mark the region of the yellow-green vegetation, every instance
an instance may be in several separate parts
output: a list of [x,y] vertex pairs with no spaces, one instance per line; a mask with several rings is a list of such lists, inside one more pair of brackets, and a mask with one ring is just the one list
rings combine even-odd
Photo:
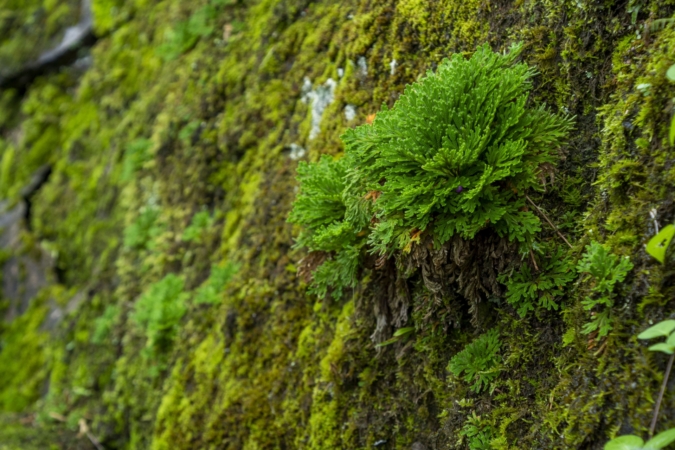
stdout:
[[81,11],[81,0],[1,0],[0,7],[0,78],[12,74],[21,68],[26,62],[35,60],[43,52],[57,45],[63,36],[65,27],[74,25],[78,22]]
[[[621,435],[646,436],[668,355],[652,352],[634,336],[675,311],[671,249],[661,264],[646,254],[644,243],[675,219],[675,151],[669,139],[675,85],[665,75],[675,61],[675,25],[655,21],[675,14],[671,0],[618,3],[549,0],[497,1],[233,0],[93,0],[97,40],[82,63],[44,74],[22,89],[0,90],[0,197],[16,203],[34,171],[48,163],[53,172],[31,199],[30,223],[24,234],[26,251],[42,246],[56,259],[51,281],[19,318],[0,327],[0,449],[93,448],[87,436],[76,438],[81,422],[106,449],[366,449],[545,449],[596,448]],[[515,42],[523,45],[512,66],[532,68],[521,100],[524,109],[575,118],[566,143],[533,168],[525,190],[507,192],[508,182],[493,187],[518,202],[517,212],[538,223],[523,247],[478,222],[473,233],[452,235],[439,245],[400,209],[388,208],[385,219],[399,218],[397,232],[406,239],[387,247],[384,256],[363,251],[358,269],[339,298],[308,293],[316,268],[335,257],[334,248],[311,253],[293,245],[303,229],[286,221],[299,192],[298,165],[345,160],[343,134],[358,126],[381,127],[408,86],[444,69],[444,58],[464,64],[478,52],[506,54]],[[16,49],[41,27],[44,39],[57,39],[57,30],[78,19],[79,2],[9,2],[0,5],[0,56],[9,55],[18,64],[32,58]],[[674,426],[675,395],[666,390],[655,435]],[[63,318],[51,329],[45,321],[59,307]],[[372,202],[384,195],[370,188],[361,200]]]

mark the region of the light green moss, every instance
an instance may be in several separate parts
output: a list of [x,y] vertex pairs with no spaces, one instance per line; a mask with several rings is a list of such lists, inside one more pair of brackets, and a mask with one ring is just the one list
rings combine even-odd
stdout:
[[20,412],[30,409],[43,392],[45,380],[49,372],[48,346],[49,334],[41,328],[47,313],[46,301],[43,294],[42,298],[34,299],[26,312],[10,324],[2,327],[2,332],[0,358],[0,365],[3,369],[0,373],[0,411]]

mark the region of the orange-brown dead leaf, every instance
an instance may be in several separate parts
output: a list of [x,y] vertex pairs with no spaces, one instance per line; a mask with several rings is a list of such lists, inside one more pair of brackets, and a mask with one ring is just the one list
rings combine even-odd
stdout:
[[372,200],[373,202],[377,200],[380,196],[381,195],[381,191],[377,191],[373,190],[373,191],[368,192],[365,197],[366,200]]
[[422,230],[417,230],[413,232],[409,241],[406,245],[403,250],[403,252],[408,253],[411,251],[413,242],[414,243],[419,243],[420,239],[420,235],[422,234]]

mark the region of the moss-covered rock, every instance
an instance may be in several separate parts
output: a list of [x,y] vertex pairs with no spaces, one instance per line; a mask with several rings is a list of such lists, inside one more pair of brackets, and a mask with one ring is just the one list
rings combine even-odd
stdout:
[[[645,434],[666,360],[646,350],[634,337],[649,324],[670,316],[674,305],[673,263],[659,265],[642,247],[660,226],[675,220],[673,150],[667,138],[675,86],[664,77],[675,53],[674,25],[654,27],[654,20],[672,16],[675,6],[668,0],[627,3],[545,0],[469,2],[256,0],[100,1],[93,2],[98,39],[89,68],[67,67],[37,79],[24,92],[0,91],[0,194],[15,201],[34,170],[49,163],[53,173],[32,199],[29,240],[54,255],[56,266],[52,285],[39,294],[24,315],[0,329],[0,408],[26,416],[2,416],[0,435],[10,448],[45,448],[44,435],[55,448],[76,448],[89,441],[75,436],[82,420],[106,449],[402,448],[597,449],[617,433]],[[469,56],[484,42],[498,52],[523,41],[522,61],[536,69],[530,101],[576,117],[575,128],[557,166],[549,168],[546,190],[529,196],[573,246],[570,250],[544,220],[533,253],[512,251],[487,232],[449,242],[446,252],[419,244],[417,267],[394,257],[367,265],[340,301],[307,294],[312,256],[292,247],[299,231],[286,221],[297,192],[297,160],[317,161],[321,155],[341,155],[344,130],[371,121],[384,102],[391,107],[408,85],[455,53]],[[583,333],[594,312],[582,304],[593,288],[593,281],[579,276],[555,291],[556,310],[538,303],[521,315],[506,298],[506,271],[545,267],[554,250],[574,264],[594,240],[616,256],[628,256],[634,267],[612,290],[611,330],[606,337]],[[171,344],[149,349],[147,329],[133,316],[138,302],[165,277],[181,279],[180,316],[170,321]],[[475,392],[471,383],[447,370],[451,359],[491,328],[499,331],[499,349],[487,387]],[[197,299],[213,268],[231,264],[240,269],[218,289],[219,301]],[[51,302],[64,308],[76,292],[83,297],[53,331],[44,330],[45,310]],[[666,395],[658,430],[675,424],[675,396]],[[13,44],[24,35],[3,31],[2,41]],[[209,215],[194,237],[195,216]],[[485,262],[497,254],[499,265]]]

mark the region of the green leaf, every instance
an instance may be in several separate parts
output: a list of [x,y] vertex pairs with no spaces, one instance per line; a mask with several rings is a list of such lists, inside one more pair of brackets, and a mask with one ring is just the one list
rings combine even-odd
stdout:
[[399,341],[401,336],[407,335],[408,334],[414,331],[416,329],[413,327],[405,327],[399,329],[395,331],[392,338],[376,345],[377,348],[389,345]]
[[674,64],[670,66],[666,73],[666,77],[671,81],[674,81],[675,83],[675,64]]
[[650,352],[651,351],[660,351],[667,354],[672,355],[674,350],[673,346],[671,346],[666,343],[659,343],[649,347]]
[[666,251],[675,233],[675,226],[671,224],[663,228],[660,232],[650,239],[646,247],[646,251],[652,256],[663,264],[665,260]]
[[644,446],[645,450],[660,449],[665,447],[671,443],[675,441],[675,427],[660,433],[648,441]]
[[632,435],[624,435],[611,440],[604,446],[604,450],[643,450],[643,446],[644,442],[640,437]]
[[666,337],[670,335],[673,330],[675,330],[675,320],[669,320],[665,320],[658,323],[649,328],[638,335],[638,339],[652,339],[658,337]]
[[375,345],[376,348],[387,346],[399,341],[400,340],[399,337],[394,337],[390,339]]
[[401,328],[395,331],[393,335],[395,337],[399,337],[410,333],[414,331],[416,329],[413,327],[404,327],[406,328]]
[[675,145],[675,114],[671,120],[671,122],[669,134],[669,141],[671,146]]

